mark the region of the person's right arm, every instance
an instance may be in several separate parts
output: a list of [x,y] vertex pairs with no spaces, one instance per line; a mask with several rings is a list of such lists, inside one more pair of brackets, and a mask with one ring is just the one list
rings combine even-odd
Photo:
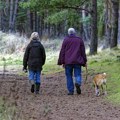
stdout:
[[60,65],[64,65],[65,63],[65,49],[66,43],[65,45],[66,41],[64,40],[62,44],[62,46],[59,54],[58,63],[56,64]]
[[26,70],[27,70],[27,64],[29,56],[29,54],[30,46],[28,45],[25,51],[23,59],[23,69]]

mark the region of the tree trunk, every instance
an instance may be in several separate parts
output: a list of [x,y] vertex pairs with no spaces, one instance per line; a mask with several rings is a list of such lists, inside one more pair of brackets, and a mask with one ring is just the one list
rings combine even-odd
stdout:
[[97,26],[97,0],[92,0],[92,7],[91,20],[91,35],[90,48],[90,55],[98,54],[97,53],[98,39],[97,34],[98,33]]
[[15,0],[15,2],[12,0],[10,2],[10,11],[9,24],[9,32],[15,32],[15,24],[17,12],[18,6],[18,0]]
[[10,3],[10,10],[9,23],[9,32],[12,32],[12,24],[13,12],[13,0],[11,0]]
[[16,0],[15,3],[14,11],[13,15],[12,26],[13,24],[12,29],[14,32],[15,30],[15,25],[17,12],[18,6],[18,0]]
[[0,30],[3,30],[1,29],[2,27],[2,13],[0,9]]
[[119,2],[119,17],[118,22],[119,20],[118,24],[119,28],[118,29],[118,41],[120,44],[120,0]]
[[26,33],[28,37],[30,36],[32,31],[31,26],[31,13],[29,9],[28,8],[27,13],[26,26],[25,31],[26,29]]
[[36,11],[36,30],[39,34],[39,16]]
[[111,23],[112,15],[111,17],[112,13],[112,5],[111,0],[106,0],[105,3],[105,42],[104,49],[107,48],[111,47],[110,46],[111,32]]
[[[84,40],[89,41],[90,41],[90,27],[89,26],[91,25],[88,25],[88,22],[83,22],[82,25],[83,23],[82,27],[83,25],[84,38],[83,36]],[[85,14],[87,13],[83,10],[82,11],[82,19],[85,20],[86,16],[87,18],[89,14]],[[86,9],[85,5],[84,7],[83,5],[83,9]]]
[[9,9],[10,11],[9,6],[9,0],[6,0],[6,11],[5,9],[6,13],[6,31],[10,30],[9,29]]
[[3,23],[2,25],[3,19],[3,12],[1,8],[0,13],[0,29],[2,32],[3,27]]
[[118,28],[118,11],[119,5],[119,1],[115,0],[117,1],[114,0],[111,0],[112,4],[112,28],[111,35],[110,48],[118,47],[117,46],[117,42]]
[[33,31],[36,31],[36,12],[33,12],[32,16],[33,14],[32,18],[33,26]]
[[7,22],[8,24],[7,18],[8,14],[7,13],[7,1],[1,0],[0,14],[0,29],[4,32],[6,32],[8,27],[8,25]]

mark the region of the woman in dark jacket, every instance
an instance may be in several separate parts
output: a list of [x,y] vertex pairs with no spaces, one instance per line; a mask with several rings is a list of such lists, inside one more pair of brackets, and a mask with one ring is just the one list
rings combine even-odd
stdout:
[[30,40],[30,42],[27,47],[25,51],[24,57],[23,60],[23,70],[27,70],[27,66],[28,66],[29,74],[29,80],[31,84],[31,91],[32,93],[36,92],[34,93],[39,93],[40,86],[41,82],[40,78],[42,69],[42,67],[45,63],[46,57],[45,50],[43,46],[40,41],[39,36],[37,32],[33,32],[31,35]]
[[59,65],[63,65],[65,67],[65,71],[67,82],[68,95],[73,95],[74,93],[74,87],[73,76],[73,71],[74,73],[75,81],[76,91],[77,89],[77,94],[81,94],[81,90],[80,88],[82,79],[81,74],[81,66],[86,66],[87,60],[86,56],[84,43],[82,39],[81,38],[76,36],[75,33],[75,32],[74,28],[69,28],[68,31],[68,36],[64,39],[61,50],[59,55],[58,64]]

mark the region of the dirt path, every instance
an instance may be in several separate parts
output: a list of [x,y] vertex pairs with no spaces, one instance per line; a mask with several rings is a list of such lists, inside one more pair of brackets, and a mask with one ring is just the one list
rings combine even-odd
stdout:
[[[4,79],[0,75],[0,96],[4,96],[3,97],[9,104],[14,105],[17,109],[15,113],[16,118],[20,118],[20,120],[120,120],[120,107],[117,107],[109,103],[105,102],[104,97],[104,96],[99,97],[95,97],[94,93],[94,89],[92,86],[91,80],[87,80],[91,82],[82,85],[82,94],[78,96],[76,93],[72,96],[68,96],[67,93],[66,86],[65,82],[66,82],[65,78],[64,73],[57,73],[57,74],[45,76],[42,76],[42,81],[40,93],[39,95],[35,95],[30,93],[30,88],[27,77],[23,77],[15,75],[6,75]],[[19,120],[17,119],[13,118],[16,120]]]

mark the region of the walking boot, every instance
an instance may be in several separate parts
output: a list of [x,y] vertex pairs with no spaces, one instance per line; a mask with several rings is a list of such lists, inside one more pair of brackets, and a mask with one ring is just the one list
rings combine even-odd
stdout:
[[34,93],[35,89],[34,81],[32,80],[29,81],[31,85],[31,93]]
[[35,93],[38,94],[39,94],[40,87],[40,83],[36,83],[36,88]]
[[75,93],[72,92],[70,92],[66,95],[73,95]]
[[35,85],[33,85],[35,84],[31,85],[31,92],[34,93],[34,91]]
[[75,83],[76,90],[77,94],[81,94],[81,89],[79,84],[77,83]]

